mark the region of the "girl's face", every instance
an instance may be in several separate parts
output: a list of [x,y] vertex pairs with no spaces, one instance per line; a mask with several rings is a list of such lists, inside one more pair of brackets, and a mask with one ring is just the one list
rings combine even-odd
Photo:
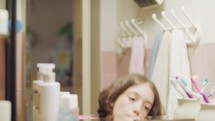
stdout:
[[123,93],[118,97],[114,104],[113,111],[113,117],[114,119],[118,119],[122,118],[125,119],[138,120],[145,119],[149,112],[151,108],[154,101],[154,94],[149,85],[145,83],[145,84],[136,85],[132,86],[129,88]]

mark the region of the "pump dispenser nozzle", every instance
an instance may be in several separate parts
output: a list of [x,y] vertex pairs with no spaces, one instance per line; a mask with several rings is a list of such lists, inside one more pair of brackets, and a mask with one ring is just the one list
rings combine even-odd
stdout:
[[55,69],[55,64],[51,63],[38,63],[37,66],[39,69],[39,71],[37,73],[37,79],[40,80],[45,80],[43,78],[45,77],[43,75],[48,72],[48,73],[53,71],[54,67]]
[[49,64],[45,66],[45,72],[43,76],[44,83],[45,82],[55,82],[55,72],[53,71],[55,67],[55,64]]

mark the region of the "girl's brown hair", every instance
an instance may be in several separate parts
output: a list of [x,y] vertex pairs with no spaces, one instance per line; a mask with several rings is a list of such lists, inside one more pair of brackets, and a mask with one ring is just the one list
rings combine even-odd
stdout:
[[130,74],[123,77],[118,80],[113,82],[108,88],[103,90],[100,94],[98,99],[99,107],[97,111],[100,118],[105,118],[112,115],[113,107],[113,105],[119,96],[130,87],[136,85],[144,83],[148,84],[154,94],[154,101],[151,109],[148,115],[151,116],[158,116],[163,114],[162,108],[159,95],[157,90],[155,86],[152,81],[149,80],[145,77],[141,75],[137,74]]

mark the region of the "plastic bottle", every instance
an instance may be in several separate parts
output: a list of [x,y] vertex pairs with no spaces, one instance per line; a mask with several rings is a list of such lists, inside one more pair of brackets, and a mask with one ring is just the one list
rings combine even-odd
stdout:
[[12,111],[11,106],[11,102],[9,101],[4,100],[0,100],[0,121],[11,121],[11,109]]
[[7,36],[8,34],[8,17],[9,19],[8,11],[3,9],[0,9],[0,35],[3,36]]
[[59,102],[60,86],[59,82],[56,82],[55,79],[55,72],[54,74],[53,70],[55,67],[55,65],[53,64],[48,64],[50,65],[46,65],[44,71],[45,69],[45,71],[42,77],[43,77],[43,83],[40,83],[38,84],[39,88],[39,101],[38,108],[40,117],[40,121],[57,121],[58,114],[59,108]]
[[58,121],[79,121],[78,117],[79,115],[78,97],[76,94],[72,94],[68,95],[61,95],[60,100],[58,119]]
[[37,75],[37,79],[33,81],[33,89],[32,93],[33,92],[32,96],[33,98],[32,103],[33,107],[32,111],[33,109],[32,116],[33,114],[32,118],[33,116],[33,121],[40,121],[40,117],[38,109],[39,103],[39,84],[43,83],[43,77],[46,71],[47,66],[51,66],[55,67],[56,66],[50,63],[39,63],[37,64],[38,70]]

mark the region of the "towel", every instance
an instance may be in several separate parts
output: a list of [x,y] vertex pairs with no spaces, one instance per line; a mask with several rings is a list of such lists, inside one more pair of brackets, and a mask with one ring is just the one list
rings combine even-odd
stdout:
[[155,36],[154,43],[152,49],[152,51],[150,57],[149,62],[146,73],[146,77],[151,80],[154,67],[157,56],[158,51],[160,46],[161,40],[161,35],[159,34]]
[[[178,29],[174,29],[173,31],[172,29],[172,37],[170,51],[170,71],[170,76],[175,76],[177,75],[186,80],[187,86],[188,89],[192,89],[190,78],[190,67],[188,55],[187,48],[186,44],[185,35],[183,31]],[[167,114],[169,115],[173,115],[177,107],[177,100],[178,98],[182,98],[180,94],[176,91],[172,85],[170,83],[169,90],[168,105],[167,110]]]
[[137,73],[143,75],[144,75],[144,52],[145,54],[144,49],[144,41],[143,37],[139,36],[135,36],[133,39],[131,47],[131,53],[130,60],[129,69],[129,73]]
[[168,93],[169,79],[169,47],[171,39],[171,33],[169,31],[165,31],[162,38],[159,50],[157,54],[157,56],[154,67],[152,75],[152,81],[155,85],[156,86],[160,96],[161,102],[163,106],[164,110],[166,110],[167,106]]

